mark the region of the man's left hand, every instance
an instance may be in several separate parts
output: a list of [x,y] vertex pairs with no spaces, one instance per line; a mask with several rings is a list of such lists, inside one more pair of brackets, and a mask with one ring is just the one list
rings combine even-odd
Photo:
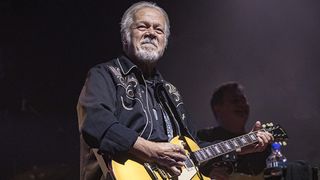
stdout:
[[262,126],[260,121],[257,121],[252,129],[252,131],[257,131],[256,136],[257,134],[258,139],[258,143],[253,145],[242,148],[238,154],[242,155],[251,153],[260,152],[264,151],[268,145],[269,144],[274,140],[273,135],[268,132],[262,131]]

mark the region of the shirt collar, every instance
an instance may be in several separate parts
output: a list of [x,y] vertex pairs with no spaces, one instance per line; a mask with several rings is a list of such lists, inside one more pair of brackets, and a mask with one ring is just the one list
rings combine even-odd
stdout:
[[129,60],[129,58],[123,55],[121,57],[117,58],[117,63],[118,63],[122,73],[126,75],[133,69],[136,69],[134,68],[138,69],[138,68],[134,63],[133,64],[131,60]]
[[[134,70],[139,72],[142,76],[142,73],[138,66],[133,63],[127,56],[123,55],[118,58],[117,59],[117,63],[118,63],[122,73],[125,75],[129,74],[130,72]],[[158,81],[162,81],[162,76],[158,70],[156,68],[155,71],[151,79]]]

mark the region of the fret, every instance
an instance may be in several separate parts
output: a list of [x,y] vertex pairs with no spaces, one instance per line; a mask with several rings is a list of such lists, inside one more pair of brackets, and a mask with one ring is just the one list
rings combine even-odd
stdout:
[[240,146],[237,141],[235,137],[234,139],[232,139],[230,140],[234,146],[235,148],[236,149],[240,147]]
[[206,151],[200,150],[199,151],[202,156],[203,156],[204,160],[208,158],[205,152]]
[[226,147],[227,151],[233,150],[232,149],[228,142],[224,142],[224,146]]
[[223,154],[225,151],[223,144],[224,143],[218,143],[218,147],[219,146],[221,151],[222,151]]
[[213,146],[217,154],[221,154],[221,151],[217,145],[215,145]]
[[234,150],[235,149],[234,145],[231,140],[229,140],[225,142],[230,149],[230,150]]
[[242,147],[244,146],[241,140],[240,141],[241,136],[236,138],[235,139],[241,148]]
[[246,136],[242,136],[241,135],[240,140],[244,146],[245,145],[248,143],[245,137]]
[[218,155],[217,154],[212,144],[210,147],[209,145],[209,148],[211,151],[213,155],[214,156]]
[[207,147],[203,149],[205,150],[204,151],[207,153],[209,157],[212,157],[213,156],[211,150]]
[[256,137],[255,133],[250,133],[249,136],[252,140],[253,141],[255,142],[259,140],[257,140],[257,135]]
[[250,143],[251,145],[252,141],[248,134],[247,134],[245,135],[244,136],[247,141],[249,145]]

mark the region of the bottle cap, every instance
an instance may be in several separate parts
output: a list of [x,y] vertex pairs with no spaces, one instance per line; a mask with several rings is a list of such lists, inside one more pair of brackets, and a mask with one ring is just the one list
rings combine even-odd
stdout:
[[281,146],[279,143],[275,142],[273,143],[272,144],[272,149],[275,150],[280,150]]

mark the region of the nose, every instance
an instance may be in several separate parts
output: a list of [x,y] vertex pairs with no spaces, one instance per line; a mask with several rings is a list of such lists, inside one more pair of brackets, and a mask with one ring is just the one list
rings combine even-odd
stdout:
[[150,27],[151,28],[148,28],[147,32],[146,30],[146,35],[150,37],[156,37],[156,34],[155,29],[154,29]]

